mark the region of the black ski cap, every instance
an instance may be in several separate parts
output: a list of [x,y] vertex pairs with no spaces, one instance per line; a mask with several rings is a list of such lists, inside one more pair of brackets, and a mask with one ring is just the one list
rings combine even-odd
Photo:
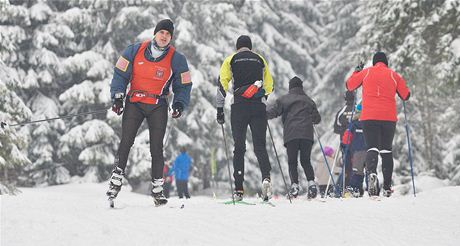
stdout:
[[289,89],[290,89],[298,87],[302,87],[301,88],[303,87],[302,82],[302,81],[299,77],[295,76],[289,81]]
[[163,19],[157,24],[154,30],[154,36],[158,31],[163,30],[164,30],[168,31],[173,37],[174,30],[174,26],[173,22],[169,19]]
[[245,35],[241,35],[237,40],[236,45],[236,49],[238,50],[243,47],[246,47],[252,50],[252,42],[249,36]]
[[374,54],[373,59],[373,65],[374,65],[379,62],[382,62],[388,66],[388,61],[386,56],[384,52],[378,52]]

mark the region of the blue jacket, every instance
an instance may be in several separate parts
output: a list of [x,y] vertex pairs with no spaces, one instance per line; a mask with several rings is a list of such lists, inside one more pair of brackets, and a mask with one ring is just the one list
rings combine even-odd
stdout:
[[354,153],[356,151],[361,151],[366,150],[366,146],[363,131],[362,122],[357,120],[352,122],[352,144],[351,149]]
[[[177,102],[181,103],[185,109],[188,105],[190,100],[190,95],[192,83],[182,83],[183,74],[189,72],[187,61],[184,55],[180,53],[176,50],[172,58],[171,67],[173,73],[170,79],[167,83],[161,95],[168,93],[171,85],[172,85],[172,90],[174,94],[173,104]],[[115,66],[113,78],[111,84],[111,96],[113,100],[115,93],[123,93],[125,96],[127,87],[130,82],[133,68],[133,61],[142,43],[137,43],[127,47],[122,53],[122,57],[129,62],[125,71],[122,70]],[[151,41],[145,50],[144,56],[148,60],[154,62],[159,61],[165,57],[168,52],[170,52],[169,47],[164,54],[156,59],[151,56]],[[166,103],[166,99],[162,99],[159,103]]]
[[175,175],[176,180],[188,180],[189,175],[189,171],[191,164],[192,160],[188,154],[184,152],[177,157],[172,166],[169,172],[169,175],[172,175],[173,172]]

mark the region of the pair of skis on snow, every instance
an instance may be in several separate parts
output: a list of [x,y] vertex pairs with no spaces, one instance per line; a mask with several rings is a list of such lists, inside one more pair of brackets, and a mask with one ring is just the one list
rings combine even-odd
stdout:
[[[116,197],[111,196],[110,195],[108,199],[109,203],[109,207],[111,208],[115,208],[115,203],[114,201]],[[167,199],[165,203],[160,203],[156,201],[155,200],[154,198],[154,203],[155,207],[165,206],[167,203]],[[185,205],[183,202],[180,207],[180,209],[182,209],[186,206]]]

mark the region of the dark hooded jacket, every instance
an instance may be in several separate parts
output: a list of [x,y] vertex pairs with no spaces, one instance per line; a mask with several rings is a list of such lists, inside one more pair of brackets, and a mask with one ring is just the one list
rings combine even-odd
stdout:
[[282,117],[284,136],[284,144],[295,139],[303,139],[314,140],[313,124],[317,124],[321,121],[321,117],[317,109],[315,102],[304,92],[302,87],[292,87],[287,94],[277,99],[273,105],[268,105],[267,114],[268,119],[272,119],[282,115]]

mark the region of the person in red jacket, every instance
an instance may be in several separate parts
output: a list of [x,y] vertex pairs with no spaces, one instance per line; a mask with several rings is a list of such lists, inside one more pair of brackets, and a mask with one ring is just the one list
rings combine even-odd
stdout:
[[384,178],[383,187],[383,195],[389,197],[392,192],[391,188],[393,168],[392,144],[396,126],[397,116],[395,95],[397,94],[403,100],[408,100],[410,96],[410,92],[404,80],[399,74],[388,68],[388,61],[384,52],[377,52],[373,58],[373,66],[362,70],[362,66],[358,66],[355,71],[346,82],[347,90],[352,91],[362,86],[362,109],[360,121],[363,123],[363,131],[367,149],[366,160],[366,167],[368,171],[368,190],[369,196],[378,196],[380,191],[377,174],[378,154],[382,159],[382,170]]

